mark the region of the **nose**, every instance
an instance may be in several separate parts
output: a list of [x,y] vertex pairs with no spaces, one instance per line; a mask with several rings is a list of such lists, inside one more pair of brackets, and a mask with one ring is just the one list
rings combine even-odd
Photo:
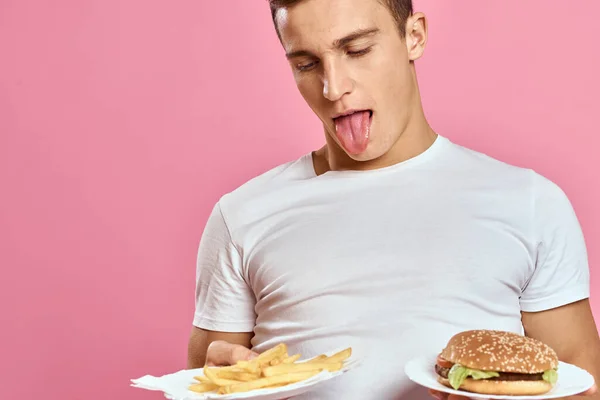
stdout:
[[350,93],[353,90],[354,84],[348,73],[341,65],[331,62],[324,66],[323,73],[323,96],[332,102],[338,100],[346,94]]

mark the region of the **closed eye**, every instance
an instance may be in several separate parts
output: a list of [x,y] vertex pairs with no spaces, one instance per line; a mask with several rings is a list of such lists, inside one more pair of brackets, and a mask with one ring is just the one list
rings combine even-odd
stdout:
[[363,49],[357,50],[348,50],[347,53],[349,56],[354,57],[359,57],[364,55],[370,52],[371,51],[371,47],[368,47]]
[[[309,71],[313,69],[318,65],[318,60],[296,64],[295,68],[300,72],[304,72]],[[365,48],[357,50],[346,50],[346,54],[351,57],[356,58],[363,56],[367,54],[372,50],[372,46],[370,46]]]
[[307,71],[313,68],[317,65],[317,62],[315,61],[311,62],[309,62],[301,64],[297,64],[296,67],[297,70],[302,72]]

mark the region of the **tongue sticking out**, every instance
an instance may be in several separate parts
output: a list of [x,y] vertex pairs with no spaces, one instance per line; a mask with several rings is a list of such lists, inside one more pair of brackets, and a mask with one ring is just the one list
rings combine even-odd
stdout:
[[349,154],[359,154],[365,151],[369,142],[370,130],[370,111],[360,111],[347,116],[340,117],[335,120],[336,133],[340,143]]

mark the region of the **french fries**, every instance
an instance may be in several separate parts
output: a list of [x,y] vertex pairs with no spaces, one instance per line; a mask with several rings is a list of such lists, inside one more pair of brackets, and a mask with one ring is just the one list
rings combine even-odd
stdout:
[[224,394],[244,392],[269,387],[280,384],[285,384],[283,385],[294,383],[305,380],[321,372],[320,370],[313,370],[311,371],[289,373],[260,379],[250,382],[241,383],[234,385],[221,387],[218,391],[219,394]]
[[283,364],[275,366],[268,367],[263,369],[263,376],[268,377],[282,375],[295,372],[307,372],[315,370],[319,371],[326,370],[332,372],[337,371],[341,369],[343,365],[341,362],[336,363],[320,362],[318,363],[311,363],[289,364]]
[[209,382],[207,383],[202,383],[194,384],[189,387],[189,390],[199,393],[201,393],[210,392],[218,389],[220,387],[215,384]]
[[225,394],[245,392],[258,389],[279,387],[306,380],[324,371],[340,371],[343,367],[344,361],[352,355],[352,349],[348,348],[330,356],[322,354],[308,361],[299,361],[301,354],[289,355],[287,346],[284,342],[258,355],[255,359],[248,361],[240,361],[234,365],[225,367],[204,367],[203,371],[204,375],[193,377],[198,382],[189,386],[189,390],[198,393],[215,392],[219,394]]
[[332,363],[337,362],[342,362],[351,356],[351,348],[347,348],[347,349],[341,351],[329,357],[326,357],[327,361]]
[[301,354],[296,354],[292,356],[290,356],[288,357],[283,359],[282,363],[285,364],[291,364],[298,360],[301,356]]

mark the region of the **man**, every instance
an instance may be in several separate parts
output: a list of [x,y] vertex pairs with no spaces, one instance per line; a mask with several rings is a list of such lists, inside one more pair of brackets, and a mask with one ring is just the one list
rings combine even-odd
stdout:
[[562,360],[576,364],[600,377],[600,342],[589,304],[589,275],[584,238],[568,198],[555,184],[530,170],[514,167],[460,146],[431,130],[421,106],[414,62],[422,56],[428,36],[425,15],[413,12],[410,0],[270,0],[273,20],[301,94],[323,124],[326,146],[261,175],[220,199],[209,219],[200,244],[197,268],[196,312],[189,347],[189,369],[208,365],[227,365],[253,356],[283,341],[292,351],[308,357],[351,345],[361,366],[319,387],[299,399],[424,399],[434,395],[408,381],[402,369],[408,359],[440,350],[452,334],[467,329],[499,329],[525,333],[554,347]]

